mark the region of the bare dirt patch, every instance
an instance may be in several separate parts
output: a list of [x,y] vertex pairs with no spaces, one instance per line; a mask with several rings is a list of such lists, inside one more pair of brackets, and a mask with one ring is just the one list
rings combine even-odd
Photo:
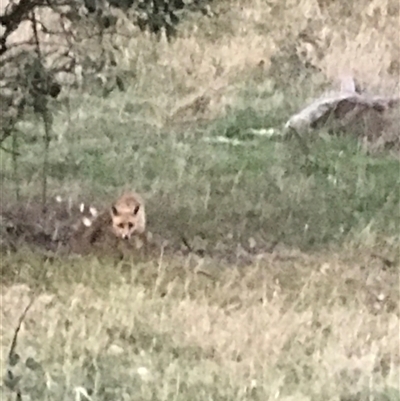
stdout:
[[[161,254],[168,255],[183,256],[191,253],[197,258],[211,257],[215,260],[245,264],[261,258],[263,254],[272,252],[278,242],[266,244],[256,247],[244,247],[239,244],[228,243],[205,250],[198,241],[183,237],[174,239],[166,233],[162,235],[150,232],[146,233],[145,243],[139,238],[135,238],[130,242],[118,239],[109,230],[110,221],[105,221],[103,212],[96,220],[90,213],[91,206],[87,204],[51,199],[44,209],[38,200],[32,200],[28,202],[3,202],[0,211],[0,218],[1,226],[0,237],[1,251],[15,253],[20,249],[26,247],[35,252],[56,254],[65,256],[70,254],[87,255],[102,255],[115,256],[119,259],[128,256],[139,255],[156,258]],[[85,225],[84,220],[91,222],[89,227]]]

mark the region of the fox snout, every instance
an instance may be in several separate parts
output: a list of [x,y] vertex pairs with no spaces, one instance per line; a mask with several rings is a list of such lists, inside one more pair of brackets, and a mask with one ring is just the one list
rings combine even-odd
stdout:
[[121,238],[125,240],[129,240],[136,230],[136,228],[135,224],[131,222],[127,223],[122,222],[115,225],[113,225],[113,229],[116,236]]

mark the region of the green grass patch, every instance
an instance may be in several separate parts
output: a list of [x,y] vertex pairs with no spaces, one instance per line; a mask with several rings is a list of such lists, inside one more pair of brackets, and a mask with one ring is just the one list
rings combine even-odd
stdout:
[[[398,160],[384,156],[372,157],[363,152],[355,139],[348,137],[315,135],[309,142],[310,154],[304,155],[295,137],[284,141],[245,135],[250,128],[257,129],[274,125],[253,109],[245,108],[205,127],[201,131],[169,132],[144,124],[110,109],[104,117],[93,119],[90,115],[72,118],[64,134],[52,143],[50,157],[50,186],[53,194],[68,194],[82,199],[95,198],[101,203],[103,199],[114,197],[124,188],[133,188],[143,193],[148,203],[149,228],[166,236],[177,237],[183,233],[190,237],[200,236],[211,245],[231,237],[232,241],[246,243],[250,237],[261,243],[278,240],[288,245],[308,249],[338,243],[360,233],[367,227],[382,238],[397,236],[400,216],[399,202],[400,164]],[[26,194],[37,192],[41,168],[41,143],[37,142],[20,145],[19,172]],[[217,136],[242,139],[242,145],[214,144],[205,142],[204,138]],[[4,185],[11,191],[11,158],[4,153],[3,162]],[[55,132],[65,124],[61,113],[55,124]],[[29,130],[35,132],[41,127],[32,125]],[[99,107],[97,100],[92,107]]]

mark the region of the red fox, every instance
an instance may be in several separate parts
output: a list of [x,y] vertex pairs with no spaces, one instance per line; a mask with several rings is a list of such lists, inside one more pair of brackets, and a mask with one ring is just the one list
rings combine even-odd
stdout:
[[111,207],[112,230],[117,237],[124,239],[129,240],[133,234],[143,234],[145,230],[146,222],[144,203],[141,197],[137,193],[126,193],[119,198]]
[[148,237],[146,231],[146,218],[144,202],[140,195],[133,192],[129,192],[124,194],[119,198],[109,207],[102,212],[93,219],[84,217],[76,227],[72,240],[72,249],[79,253],[89,250],[93,247],[98,248],[119,247],[118,243],[121,238],[125,244],[131,243],[130,239],[134,239],[135,248],[147,247]]

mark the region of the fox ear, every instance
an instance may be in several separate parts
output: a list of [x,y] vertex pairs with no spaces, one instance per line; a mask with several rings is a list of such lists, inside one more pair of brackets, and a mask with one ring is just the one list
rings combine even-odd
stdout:
[[112,215],[117,216],[118,214],[117,208],[116,208],[114,204],[111,208],[111,211]]
[[139,213],[140,205],[138,205],[134,208],[133,213],[133,215],[137,215],[138,211]]

